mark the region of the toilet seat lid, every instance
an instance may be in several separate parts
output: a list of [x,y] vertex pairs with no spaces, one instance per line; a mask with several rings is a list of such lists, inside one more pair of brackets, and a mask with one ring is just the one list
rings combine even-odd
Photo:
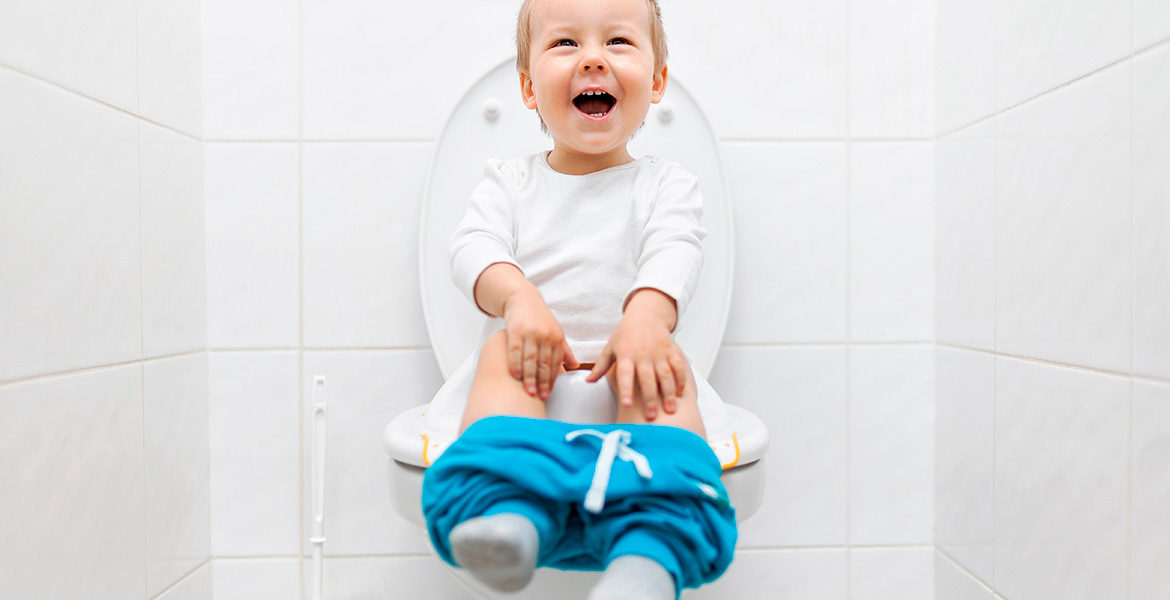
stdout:
[[[552,140],[541,132],[537,115],[522,104],[513,58],[509,59],[486,74],[468,90],[451,114],[438,141],[430,164],[421,212],[419,257],[421,299],[428,332],[442,375],[448,379],[467,356],[475,350],[486,317],[451,283],[447,241],[459,222],[488,159],[524,156],[552,148]],[[630,143],[630,153],[636,157],[650,153],[677,162],[698,177],[704,198],[703,226],[709,231],[703,247],[703,268],[696,291],[677,329],[676,339],[698,372],[709,374],[723,337],[732,291],[733,234],[730,203],[716,138],[698,105],[680,83],[672,76],[663,103],[651,106],[645,123]]]

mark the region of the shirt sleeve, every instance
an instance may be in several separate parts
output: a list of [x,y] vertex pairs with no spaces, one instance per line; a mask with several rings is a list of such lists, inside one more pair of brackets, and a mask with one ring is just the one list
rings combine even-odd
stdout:
[[636,279],[626,297],[641,288],[654,288],[666,294],[675,300],[679,317],[683,315],[692,297],[698,282],[702,260],[702,241],[708,232],[701,226],[702,198],[697,177],[673,164],[660,182],[658,194],[641,237]]
[[492,160],[486,164],[484,177],[471,194],[470,202],[462,219],[450,238],[449,249],[451,273],[454,284],[478,307],[474,294],[475,285],[481,273],[489,266],[496,263],[510,263],[520,268],[515,259],[514,214],[515,185],[506,172],[506,166],[499,161]]

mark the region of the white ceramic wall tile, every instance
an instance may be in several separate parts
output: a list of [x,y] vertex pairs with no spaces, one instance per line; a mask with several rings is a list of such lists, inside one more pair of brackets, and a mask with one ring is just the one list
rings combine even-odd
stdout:
[[299,343],[298,206],[298,150],[295,144],[243,144],[211,143],[206,145],[205,176],[208,345],[213,348],[238,347],[297,347]]
[[936,5],[937,12],[934,29],[935,43],[934,88],[935,133],[946,133],[995,112],[994,88],[995,80],[994,62],[995,58],[994,0],[940,0]]
[[782,546],[844,545],[846,541],[846,357],[844,348],[747,348],[727,347],[722,350],[709,380],[726,402],[748,409],[764,420],[769,429],[770,444],[766,459],[766,493],[763,505],[740,531],[739,547]]
[[1166,167],[1170,161],[1170,110],[1170,43],[1133,59],[1133,172],[1135,285],[1134,290],[1134,345],[1133,368],[1136,373],[1170,379],[1170,282],[1170,174]]
[[870,548],[850,550],[850,568],[851,600],[934,600],[934,550],[930,547],[916,548]]
[[1002,110],[1119,60],[1130,53],[1130,3],[1111,0],[1020,0],[996,3],[995,41],[996,71],[996,108]]
[[722,146],[730,189],[735,205],[735,284],[724,343],[768,343],[809,341],[844,341],[846,337],[846,173],[844,144],[799,143],[795,144],[730,143]]
[[86,598],[115,600],[146,597],[142,415],[142,370],[135,365],[0,387],[0,455],[8,458],[0,463],[0,526],[4,542],[4,567],[0,569],[0,590],[9,598]]
[[1133,18],[1133,50],[1139,51],[1153,44],[1170,39],[1170,5],[1162,0],[1132,0]]
[[1170,504],[1170,476],[1166,467],[1170,462],[1170,386],[1135,381],[1133,392],[1133,408],[1132,477],[1133,481],[1132,524],[1133,542],[1132,551],[1131,598],[1140,599],[1170,597],[1170,572],[1165,568],[1170,562],[1170,517],[1165,508]]
[[1130,383],[1128,379],[1013,359],[997,358],[995,468],[995,588],[1006,598],[1059,598],[1071,600],[1126,597],[1126,564]]
[[300,550],[300,478],[301,466],[298,358],[296,352],[212,352],[209,361],[210,415],[210,483],[211,551],[214,557],[261,555],[296,555]]
[[426,170],[433,144],[309,144],[304,147],[304,342],[306,347],[425,347],[429,345],[419,293],[418,224]]
[[844,137],[846,133],[846,42],[848,25],[845,0],[783,0],[743,3],[730,11],[723,4],[698,0],[674,0],[662,3],[664,23],[670,42],[670,70],[685,78],[688,88],[707,112],[717,135],[724,138]]
[[174,133],[148,123],[141,123],[140,183],[142,254],[142,341],[144,357],[152,357],[206,348],[207,335],[206,282],[203,177],[203,146],[200,142]]
[[996,182],[996,240],[997,348],[999,352],[1128,373],[1131,365],[1131,242],[1129,166],[1129,66],[1122,65],[1097,74],[997,117]]
[[[513,61],[516,14],[520,4],[511,0],[483,0],[471,3],[448,0],[420,3],[372,3],[359,0],[308,0],[303,3],[304,55],[304,135],[310,139],[415,139],[436,137],[464,91],[486,72],[505,60]],[[520,102],[518,82],[515,95],[504,101]]]
[[934,598],[941,600],[993,600],[992,592],[941,554],[936,553],[934,562],[935,568],[934,573],[935,591]]
[[195,137],[203,137],[203,119],[202,20],[200,0],[141,0],[138,4],[138,72],[139,114],[148,119],[166,125]]
[[925,346],[855,347],[850,348],[850,437],[849,540],[852,545],[927,544],[933,543],[933,426],[934,420],[933,391],[933,348]]
[[993,582],[995,364],[993,355],[938,347],[935,356],[935,496],[935,545],[985,582]]
[[[435,556],[328,558],[323,561],[323,597],[327,599],[360,598],[424,598],[428,600],[473,600],[479,597],[468,591],[456,578],[451,569]],[[306,560],[303,564],[305,598],[310,598],[315,586],[312,561]],[[523,600],[538,582],[534,581],[525,591],[519,594],[509,594],[508,598]],[[562,586],[543,598],[567,597]]]
[[988,350],[995,349],[994,210],[994,121],[988,120],[939,141],[936,146],[935,231],[935,328],[937,341]]
[[208,139],[297,139],[299,135],[299,67],[298,0],[203,0],[203,75],[205,134]]
[[[35,2],[7,2],[0,6],[0,63],[58,84],[87,96],[132,112],[137,108],[136,39],[136,0],[47,0]],[[25,119],[29,113],[17,113]]]
[[217,600],[286,600],[302,598],[301,575],[301,560],[293,558],[288,559],[217,559],[212,561],[212,599]]
[[924,341],[933,339],[933,259],[934,243],[933,168],[934,148],[932,142],[851,143],[850,256],[850,287],[851,339],[855,341]]
[[737,552],[735,559],[725,574],[717,581],[697,589],[684,592],[682,598],[688,600],[725,600],[729,598],[759,599],[780,598],[787,600],[846,600],[848,575],[846,551],[838,549],[819,550],[777,550]]
[[[4,334],[0,336],[0,380],[122,362],[138,358],[141,352],[140,267],[138,188],[138,125],[131,117],[6,69],[0,69],[0,197],[5,205],[0,223],[0,277],[4,290],[0,297]],[[6,30],[21,20],[0,18],[0,40],[11,33]]]
[[145,459],[146,507],[147,595],[153,597],[186,575],[209,558],[209,423],[207,354],[199,353],[145,363],[143,367],[143,420]]
[[189,575],[172,588],[157,597],[157,600],[212,600],[212,567],[210,562],[206,562],[193,573]]
[[873,0],[866,2],[852,2],[849,9],[850,137],[931,137],[934,133],[934,95],[933,91],[935,38],[935,0]]
[[[386,554],[425,553],[431,548],[425,530],[401,518],[392,507],[389,483],[389,459],[382,446],[384,428],[400,412],[430,401],[443,382],[430,349],[401,351],[328,352],[305,352],[302,384],[304,392],[304,498],[311,498],[312,405],[315,375],[326,376],[327,408],[325,523],[328,540],[324,548],[328,556]],[[303,508],[304,530],[302,546],[310,554],[311,506],[307,500]]]

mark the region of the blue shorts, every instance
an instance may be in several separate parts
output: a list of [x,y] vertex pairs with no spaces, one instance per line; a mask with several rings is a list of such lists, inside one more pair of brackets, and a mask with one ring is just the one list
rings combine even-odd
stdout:
[[707,442],[692,432],[671,426],[619,424],[585,426],[554,421],[500,415],[475,422],[424,473],[422,501],[431,541],[442,560],[454,565],[447,537],[455,526],[471,518],[510,511],[531,518],[540,535],[538,566],[579,570],[601,570],[618,555],[641,555],[655,560],[675,577],[676,592],[718,579],[732,561],[737,534],[734,513],[720,479],[722,468]]

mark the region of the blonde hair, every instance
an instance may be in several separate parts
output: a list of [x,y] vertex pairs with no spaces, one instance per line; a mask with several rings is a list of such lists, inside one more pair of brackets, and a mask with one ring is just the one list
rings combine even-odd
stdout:
[[[517,60],[516,65],[518,70],[525,70],[529,68],[531,37],[530,25],[532,8],[536,0],[524,0],[519,12],[517,20],[516,40]],[[668,55],[666,35],[662,20],[661,11],[658,0],[646,0],[651,16],[651,25],[650,29],[652,46],[655,59],[655,72],[659,72],[666,63]]]

